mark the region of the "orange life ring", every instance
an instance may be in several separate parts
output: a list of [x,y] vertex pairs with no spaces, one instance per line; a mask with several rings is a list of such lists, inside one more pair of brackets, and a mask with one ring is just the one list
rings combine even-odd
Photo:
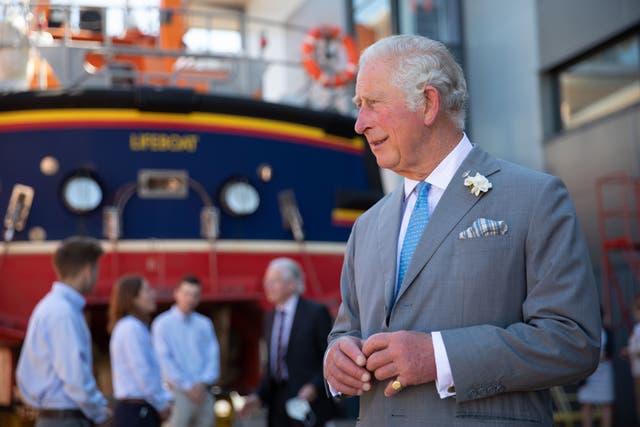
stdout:
[[[329,25],[313,28],[307,32],[302,44],[302,63],[310,77],[317,81],[326,87],[337,87],[342,86],[353,80],[356,74],[359,56],[353,39],[347,34],[342,34],[341,30],[337,27]],[[344,67],[334,73],[324,71],[316,59],[316,51],[318,42],[322,39],[340,41],[346,57],[346,63]]]

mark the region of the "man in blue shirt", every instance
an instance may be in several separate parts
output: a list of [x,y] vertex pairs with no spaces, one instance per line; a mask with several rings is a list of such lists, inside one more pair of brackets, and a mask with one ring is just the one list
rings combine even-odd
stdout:
[[169,386],[174,398],[174,405],[167,427],[211,427],[214,421],[213,398],[208,389],[219,378],[219,346],[212,321],[207,317],[194,311],[200,301],[201,285],[195,276],[185,276],[174,292],[175,305],[157,317],[152,324],[153,344],[159,360],[163,379]]
[[53,263],[58,279],[53,285],[51,291],[39,302],[31,315],[16,372],[17,384],[26,402],[38,410],[37,427],[79,426],[83,427],[106,421],[111,415],[111,411],[107,406],[107,401],[98,389],[92,371],[92,360],[91,337],[82,311],[86,303],[84,297],[93,291],[98,275],[98,260],[103,253],[100,243],[95,239],[83,237],[73,237],[63,241],[53,255]]

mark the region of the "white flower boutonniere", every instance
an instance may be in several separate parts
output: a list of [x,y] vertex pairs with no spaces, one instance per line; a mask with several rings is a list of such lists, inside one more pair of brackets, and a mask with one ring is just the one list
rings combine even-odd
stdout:
[[469,174],[465,174],[464,185],[470,188],[470,192],[476,196],[479,196],[481,192],[485,193],[492,188],[491,182],[484,176],[476,172],[475,176],[470,176]]

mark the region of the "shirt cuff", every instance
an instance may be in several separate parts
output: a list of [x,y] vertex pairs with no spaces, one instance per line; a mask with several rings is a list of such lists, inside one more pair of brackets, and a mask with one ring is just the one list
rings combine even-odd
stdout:
[[330,392],[332,397],[340,397],[342,394],[339,392],[327,381],[326,383]]
[[435,382],[436,388],[441,400],[456,395],[450,364],[448,358],[441,334],[439,331],[431,332],[435,359],[437,378]]

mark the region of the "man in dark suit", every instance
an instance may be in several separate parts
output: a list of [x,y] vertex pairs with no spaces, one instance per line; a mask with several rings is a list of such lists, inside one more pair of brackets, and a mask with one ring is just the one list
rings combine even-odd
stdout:
[[271,261],[264,275],[264,286],[266,297],[276,308],[268,314],[265,324],[265,339],[268,344],[269,352],[268,364],[257,392],[249,396],[241,414],[245,416],[253,412],[263,404],[268,407],[268,425],[272,427],[295,426],[304,425],[301,421],[292,419],[287,413],[286,403],[293,398],[299,398],[309,403],[311,410],[304,421],[306,425],[321,426],[333,416],[334,410],[333,402],[325,395],[322,369],[323,357],[332,323],[328,310],[325,306],[301,297],[305,288],[304,275],[299,264],[290,258],[278,258]]

